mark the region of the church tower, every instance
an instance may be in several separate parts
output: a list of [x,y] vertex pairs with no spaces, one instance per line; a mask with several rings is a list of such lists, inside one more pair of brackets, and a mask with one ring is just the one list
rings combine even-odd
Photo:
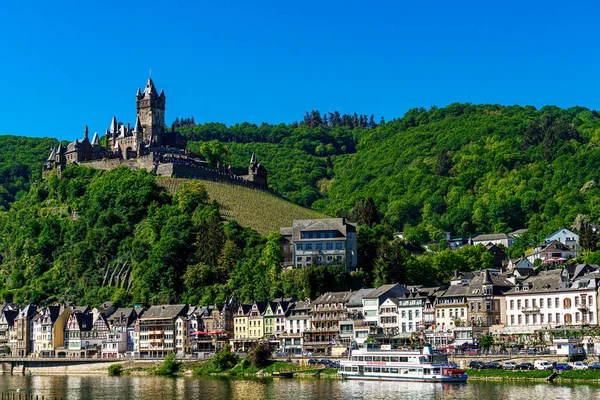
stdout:
[[163,90],[158,94],[151,78],[149,78],[146,85],[145,89],[142,93],[139,87],[136,96],[136,103],[137,117],[142,126],[143,134],[143,141],[148,143],[154,146],[158,146],[162,144],[164,136],[164,118],[166,98]]

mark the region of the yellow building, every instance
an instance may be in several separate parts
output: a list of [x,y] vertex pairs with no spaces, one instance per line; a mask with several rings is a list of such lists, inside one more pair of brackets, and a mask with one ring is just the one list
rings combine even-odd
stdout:
[[248,338],[253,339],[260,339],[264,338],[264,314],[268,304],[265,300],[261,302],[256,302],[253,304],[248,317]]
[[67,307],[63,305],[53,305],[45,308],[36,316],[33,322],[34,338],[34,347],[33,352],[40,357],[56,357],[55,350],[59,347],[64,347],[64,332],[66,324],[72,311],[72,307]]

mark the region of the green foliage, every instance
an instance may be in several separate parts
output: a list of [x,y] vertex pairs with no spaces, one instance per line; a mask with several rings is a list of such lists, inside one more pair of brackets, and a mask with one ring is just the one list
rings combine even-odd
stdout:
[[491,334],[487,334],[482,336],[479,342],[480,346],[484,349],[488,349],[494,344],[494,340]]
[[108,375],[111,376],[120,376],[122,373],[123,369],[121,364],[112,364],[108,366]]
[[270,359],[272,355],[272,349],[268,343],[264,342],[261,342],[255,346],[250,352],[247,357],[250,361],[252,365],[257,368],[263,368],[267,367],[270,363]]
[[11,347],[9,345],[5,345],[7,346],[4,346],[4,352],[6,355],[10,355],[11,353]]
[[215,372],[221,372],[226,371],[232,368],[239,363],[239,358],[237,354],[232,351],[231,345],[227,344],[223,349],[218,351],[210,361]]
[[155,371],[155,375],[171,376],[180,371],[182,364],[176,358],[174,353],[169,353],[165,358],[162,366],[158,367]]
[[229,152],[226,147],[221,144],[218,140],[213,140],[211,141],[202,143],[199,148],[200,152],[205,158],[208,162],[211,167],[214,168],[219,164],[222,164],[224,158]]

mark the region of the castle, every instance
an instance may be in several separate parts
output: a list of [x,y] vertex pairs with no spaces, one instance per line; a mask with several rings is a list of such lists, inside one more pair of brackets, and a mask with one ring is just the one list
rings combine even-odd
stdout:
[[136,169],[142,168],[161,176],[224,181],[242,184],[262,189],[267,189],[267,171],[257,160],[253,153],[247,171],[230,167],[218,166],[212,169],[201,154],[185,151],[186,141],[173,127],[170,131],[165,128],[166,95],[162,89],[159,95],[151,78],[149,78],[143,93],[139,87],[136,94],[136,109],[137,113],[135,125],[132,129],[129,123],[125,125],[121,123],[113,116],[109,129],[105,132],[106,146],[101,145],[99,135],[95,132],[90,142],[88,128],[84,128],[83,139],[69,143],[65,148],[60,142],[56,148],[52,148],[43,171],[57,170],[59,175],[68,164],[80,163],[101,169],[111,169],[123,165]]

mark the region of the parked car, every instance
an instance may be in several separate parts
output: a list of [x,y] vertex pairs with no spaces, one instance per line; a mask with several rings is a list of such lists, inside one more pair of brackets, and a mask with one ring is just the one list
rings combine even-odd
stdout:
[[534,370],[535,368],[533,364],[525,362],[518,365],[517,366],[516,370]]
[[471,361],[469,364],[469,368],[478,369],[485,369],[485,365],[483,362],[479,361]]
[[516,362],[512,361],[507,361],[502,364],[502,368],[505,370],[515,370],[517,367],[518,366]]
[[309,359],[308,362],[309,365],[314,365],[318,364],[318,361],[315,359]]
[[536,360],[534,364],[535,369],[538,370],[552,370],[554,367],[551,363],[545,360]]
[[497,362],[488,362],[485,366],[486,369],[501,369],[503,368],[502,364],[501,364]]
[[561,371],[572,370],[573,368],[572,366],[567,363],[557,363],[555,367],[556,370]]
[[573,369],[578,370],[585,370],[589,368],[589,366],[587,362],[579,361],[572,363]]
[[600,362],[593,362],[593,363],[589,365],[589,369],[596,369],[596,370],[600,369]]
[[321,359],[319,362],[319,364],[325,365],[327,367],[333,367],[333,363],[334,364],[332,361],[325,359]]

